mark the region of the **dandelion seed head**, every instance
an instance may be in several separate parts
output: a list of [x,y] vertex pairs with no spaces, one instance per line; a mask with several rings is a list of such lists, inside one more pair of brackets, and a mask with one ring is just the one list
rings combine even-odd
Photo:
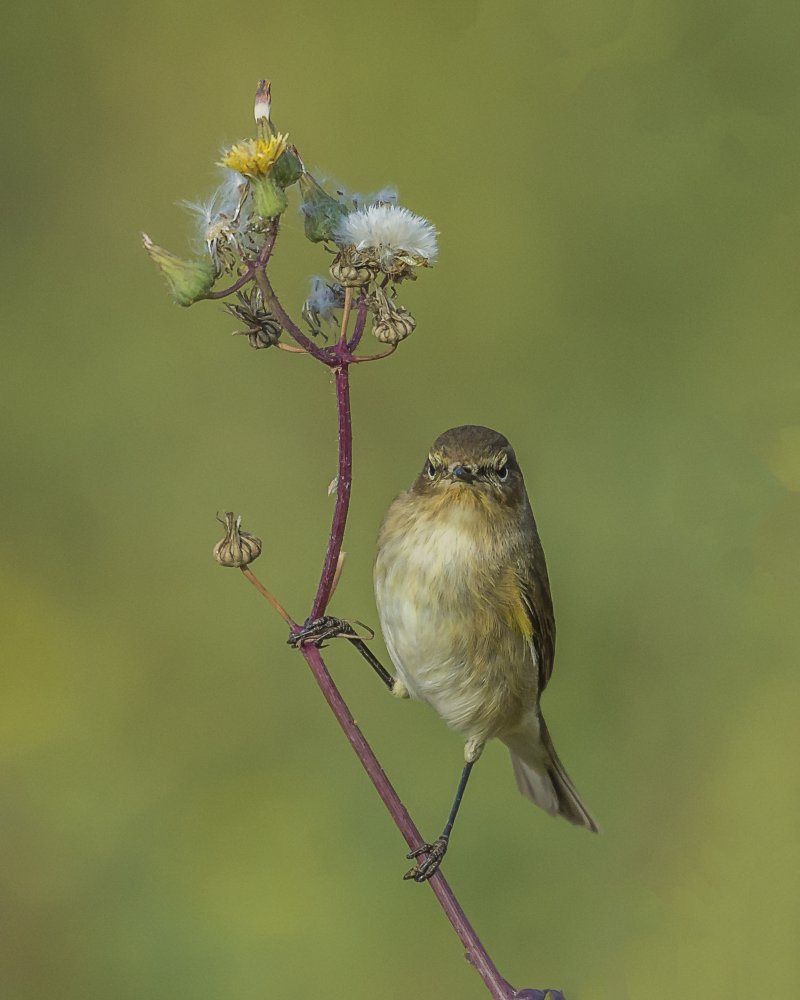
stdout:
[[383,203],[370,205],[350,213],[341,220],[334,235],[335,241],[340,247],[353,246],[360,252],[371,250],[381,262],[393,259],[406,260],[410,263],[432,263],[436,258],[438,251],[436,229],[429,221],[396,204]]

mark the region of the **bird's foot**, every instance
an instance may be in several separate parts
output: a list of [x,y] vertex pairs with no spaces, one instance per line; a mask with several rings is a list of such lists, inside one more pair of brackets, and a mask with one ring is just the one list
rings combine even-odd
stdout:
[[[363,623],[356,620],[354,624],[346,620],[327,615],[313,620],[307,620],[299,631],[292,633],[287,641],[290,646],[297,648],[310,644],[320,648],[326,640],[339,637],[362,640],[374,638],[374,631]],[[359,632],[353,625],[359,626],[364,630],[364,634]]]
[[427,856],[422,863],[414,866],[403,876],[403,880],[413,880],[421,884],[430,879],[439,869],[448,847],[448,837],[442,836],[431,844],[426,843],[407,854],[407,859],[415,859],[423,855]]

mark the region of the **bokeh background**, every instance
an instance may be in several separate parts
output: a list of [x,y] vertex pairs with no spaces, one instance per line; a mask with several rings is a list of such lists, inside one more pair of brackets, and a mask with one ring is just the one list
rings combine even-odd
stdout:
[[[48,3],[37,0],[5,16],[3,385],[1,994],[5,998],[371,998],[484,997],[428,890],[401,882],[404,847],[276,617],[241,578],[211,562],[218,508],[239,510],[266,546],[256,569],[299,617],[309,606],[327,535],[335,457],[334,401],[328,374],[299,357],[250,350],[217,304],[175,308],[138,242],[141,229],[179,251],[191,230],[176,201],[209,193],[221,144],[251,133],[251,94],[260,75],[273,78],[275,117],[319,173],[361,192],[395,182],[405,203],[441,228],[441,263],[404,293],[419,328],[391,361],[354,372],[356,471],[347,568],[332,610],[375,623],[370,570],[377,525],[391,498],[411,481],[438,432],[460,422],[487,422],[512,438],[524,467],[547,551],[559,623],[559,656],[544,706],[562,756],[604,830],[597,839],[543,815],[517,795],[505,749],[490,747],[476,773],[445,869],[496,962],[516,986],[561,986],[572,1000],[798,995],[798,661],[800,578],[799,156],[800,71],[797,2],[700,4],[686,0],[318,4]],[[354,654],[331,648],[332,672],[423,831],[439,831],[461,762],[461,744],[424,705],[393,702]],[[274,270],[281,296],[297,311],[312,273],[325,271],[327,255],[305,243],[292,208]]]

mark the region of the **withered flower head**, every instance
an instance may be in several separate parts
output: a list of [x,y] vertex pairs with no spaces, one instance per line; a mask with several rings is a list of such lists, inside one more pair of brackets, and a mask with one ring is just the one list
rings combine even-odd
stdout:
[[232,568],[244,568],[260,556],[262,548],[261,540],[255,536],[241,529],[241,516],[235,516],[233,512],[225,512],[224,520],[217,515],[217,519],[225,525],[225,537],[214,546],[213,553],[215,560],[222,566]]
[[378,269],[373,259],[362,254],[354,246],[348,246],[339,251],[330,267],[330,273],[335,281],[346,287],[361,287],[367,285],[375,275]]
[[282,328],[274,314],[265,306],[260,289],[252,287],[248,292],[241,291],[237,292],[238,303],[226,303],[225,308],[245,326],[245,330],[237,330],[232,334],[247,336],[250,346],[256,349],[268,348],[278,343]]
[[409,311],[388,298],[382,288],[377,288],[375,294],[373,302],[373,310],[375,314],[372,330],[373,335],[382,343],[394,345],[405,339],[412,333],[416,326],[416,321]]

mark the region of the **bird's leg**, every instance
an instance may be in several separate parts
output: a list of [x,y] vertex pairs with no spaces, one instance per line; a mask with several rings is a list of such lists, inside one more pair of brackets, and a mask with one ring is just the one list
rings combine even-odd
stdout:
[[[299,648],[308,643],[319,647],[328,639],[340,637],[345,638],[352,644],[370,665],[389,691],[397,697],[409,697],[404,685],[390,674],[368,647],[364,639],[359,636],[350,622],[330,616],[324,616],[318,619],[306,621],[301,629],[291,634],[287,643],[295,648]],[[361,622],[355,622],[369,632],[369,638],[374,637],[374,631]]]
[[351,645],[353,645],[369,664],[390,692],[397,697],[408,697],[408,693],[403,684],[390,674],[361,638],[350,638]]
[[421,883],[431,878],[439,868],[449,845],[449,840],[473,766],[482,753],[484,742],[472,737],[465,746],[465,762],[448,819],[441,835],[431,844],[426,843],[407,854],[407,859],[415,859],[423,855],[427,856],[423,862],[414,866],[403,876],[404,880],[412,880]]

